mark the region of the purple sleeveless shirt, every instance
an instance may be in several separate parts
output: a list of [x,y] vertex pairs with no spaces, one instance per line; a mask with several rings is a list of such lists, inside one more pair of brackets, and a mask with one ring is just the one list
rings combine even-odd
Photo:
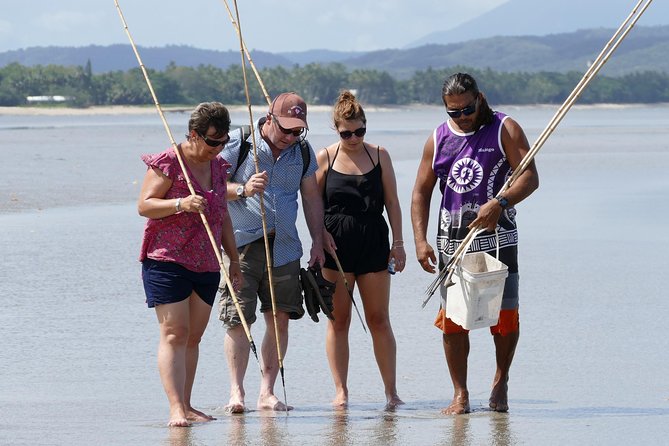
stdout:
[[[476,131],[466,134],[452,129],[449,119],[434,130],[434,150],[433,169],[440,182],[439,186],[442,193],[437,240],[437,248],[445,260],[456,250],[469,231],[467,227],[476,217],[481,206],[486,203],[497,194],[511,173],[511,169],[502,147],[501,138],[502,125],[507,116],[495,111],[492,123],[483,126]],[[500,260],[508,266],[510,274],[517,272],[517,233],[514,207],[508,207],[502,214],[497,226],[500,245]],[[489,251],[494,256],[497,243],[495,232],[482,232],[473,242],[468,252]]]

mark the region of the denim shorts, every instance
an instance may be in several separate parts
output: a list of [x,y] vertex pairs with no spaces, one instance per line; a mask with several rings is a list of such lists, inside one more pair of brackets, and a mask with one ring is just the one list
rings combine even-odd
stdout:
[[149,308],[159,305],[179,302],[185,300],[194,292],[208,305],[213,306],[220,281],[220,272],[193,272],[176,263],[159,261],[147,258],[142,263],[142,278],[146,296],[146,302]]

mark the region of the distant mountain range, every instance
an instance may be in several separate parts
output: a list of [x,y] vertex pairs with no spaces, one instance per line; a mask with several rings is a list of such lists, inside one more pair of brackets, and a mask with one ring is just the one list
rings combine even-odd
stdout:
[[[497,7],[453,28],[431,33],[411,43],[408,47],[416,47],[428,44],[448,44],[496,36],[541,36],[550,34],[567,33],[585,29],[602,28],[617,28],[628,15],[638,0],[571,0],[549,1],[525,0],[509,0]],[[647,26],[669,25],[669,1],[654,1],[649,6],[639,20],[638,25]],[[444,16],[444,28],[448,28],[449,18]]]
[[[374,69],[387,72],[399,78],[409,77],[417,70],[449,68],[457,65],[508,72],[550,72],[585,71],[590,61],[594,60],[615,30],[600,28],[559,34],[491,37],[446,44],[431,44],[405,49],[393,49],[361,53],[320,50],[276,54],[252,50],[253,60],[259,68],[280,66],[291,67],[298,64],[339,62],[349,69]],[[26,66],[55,64],[60,65],[85,65],[89,60],[95,73],[130,69],[138,66],[131,46],[119,44],[108,46],[65,47],[36,47],[0,53],[0,67],[16,62]],[[635,27],[630,33],[603,70],[603,74],[617,76],[632,72],[655,71],[669,73],[669,25],[657,26]],[[207,50],[187,46],[139,47],[145,66],[162,71],[170,62],[180,66],[212,65],[222,68],[241,64],[240,52]]]

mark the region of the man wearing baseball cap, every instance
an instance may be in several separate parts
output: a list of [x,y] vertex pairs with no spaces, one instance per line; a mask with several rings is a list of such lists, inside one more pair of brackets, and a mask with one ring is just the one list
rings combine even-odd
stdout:
[[[231,164],[227,188],[228,205],[234,231],[244,283],[237,297],[249,327],[255,322],[258,303],[267,325],[261,348],[263,376],[257,405],[258,409],[281,411],[290,409],[274,395],[274,388],[279,368],[261,216],[260,195],[263,194],[264,211],[273,266],[274,292],[277,310],[276,321],[282,357],[286,354],[289,319],[300,319],[304,313],[299,277],[302,246],[296,227],[298,205],[297,192],[301,194],[303,211],[312,241],[309,264],[324,264],[323,241],[323,212],[322,201],[314,174],[317,169],[316,156],[305,138],[308,128],[306,102],[293,91],[276,96],[265,116],[253,124],[259,174],[256,171],[253,148],[247,157],[241,157],[243,133],[241,129],[230,133],[230,140],[220,155]],[[232,414],[246,411],[243,381],[248,364],[250,345],[231,297],[226,289],[222,293],[219,318],[227,329],[225,339],[225,350],[230,373],[231,393],[226,410]],[[253,141],[250,136],[245,140]]]

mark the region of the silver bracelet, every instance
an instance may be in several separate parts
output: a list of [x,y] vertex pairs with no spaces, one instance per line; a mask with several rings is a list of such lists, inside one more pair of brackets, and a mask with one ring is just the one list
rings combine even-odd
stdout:
[[181,212],[181,197],[177,198],[175,206],[176,210],[176,214],[177,213]]

